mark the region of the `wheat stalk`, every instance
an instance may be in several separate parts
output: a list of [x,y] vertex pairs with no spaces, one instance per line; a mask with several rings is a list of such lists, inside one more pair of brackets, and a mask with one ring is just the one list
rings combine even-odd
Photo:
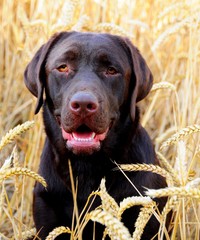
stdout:
[[179,177],[181,185],[185,186],[184,185],[186,184],[188,176],[188,168],[187,170],[188,166],[187,165],[188,163],[186,159],[186,146],[185,142],[181,140],[181,141],[178,142],[177,151],[177,155],[175,165],[175,170],[176,168],[179,176]]
[[11,176],[16,175],[23,175],[28,176],[33,178],[37,181],[41,183],[46,189],[47,185],[43,177],[42,177],[38,174],[26,168],[16,167],[15,167],[1,171],[0,172],[0,183]]
[[154,198],[156,197],[160,198],[161,197],[173,196],[184,197],[189,197],[197,199],[200,199],[200,190],[197,188],[193,188],[186,186],[182,187],[172,187],[155,190],[153,189],[147,189],[149,190],[144,193],[147,195]]
[[50,232],[46,238],[46,240],[53,240],[58,236],[64,233],[66,233],[71,234],[71,230],[67,227],[61,226],[54,229],[54,230]]
[[34,122],[35,121],[28,121],[24,123],[20,125],[19,125],[12,129],[3,137],[2,138],[0,142],[0,150],[6,145],[12,142],[15,138],[31,128],[32,126],[33,128]]
[[178,142],[178,141],[183,139],[185,137],[194,133],[196,133],[200,131],[200,125],[195,124],[193,125],[187,126],[187,127],[182,129],[173,135],[168,139],[161,145],[160,150],[162,150],[166,147]]
[[[156,165],[150,164],[119,164],[120,168],[124,171],[146,171],[155,173],[160,175],[166,178],[166,180],[170,183],[168,184],[173,185],[173,181],[172,178],[166,170]],[[116,171],[116,168],[115,169]]]
[[0,217],[2,214],[2,210],[4,206],[3,207],[5,196],[5,187],[3,183],[1,187],[0,198]]
[[92,220],[92,221],[96,221],[104,225],[108,228],[108,232],[109,236],[110,234],[121,240],[131,240],[131,238],[130,234],[128,230],[123,224],[120,220],[113,216],[108,212],[99,209],[93,211],[88,214],[88,218]]

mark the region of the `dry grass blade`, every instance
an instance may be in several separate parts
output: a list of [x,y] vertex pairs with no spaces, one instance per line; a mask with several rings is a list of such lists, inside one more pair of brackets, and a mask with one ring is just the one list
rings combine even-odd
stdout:
[[151,92],[161,89],[169,89],[173,91],[176,91],[176,87],[171,83],[167,82],[161,82],[153,84],[153,86],[151,90]]
[[128,230],[123,224],[122,222],[113,216],[109,213],[100,209],[96,210],[95,210],[88,214],[89,219],[93,220],[91,221],[96,221],[106,226],[108,230],[108,234],[112,234],[114,236],[118,239],[123,240],[131,240],[131,238],[130,234]]
[[192,125],[182,129],[173,135],[166,141],[161,145],[160,149],[162,150],[166,147],[178,142],[178,141],[183,139],[185,137],[194,133],[200,132],[200,125],[195,124],[193,125]]
[[4,180],[14,175],[21,175],[28,176],[33,178],[37,181],[41,183],[46,189],[47,185],[43,177],[42,177],[38,174],[32,171],[27,168],[16,167],[16,168],[14,167],[12,168],[1,171],[0,172],[0,183]]
[[[166,180],[170,183],[168,184],[173,185],[173,181],[172,178],[168,172],[164,169],[156,165],[150,164],[119,164],[120,168],[124,171],[146,171],[155,173],[160,175],[166,178]],[[116,171],[116,168],[115,169]]]
[[58,236],[64,233],[66,233],[71,234],[71,230],[67,227],[61,226],[54,229],[54,230],[50,232],[48,236],[47,235],[46,240],[53,240]]
[[200,190],[197,188],[193,188],[187,186],[183,187],[171,187],[163,189],[153,190],[155,189],[150,189],[144,193],[147,195],[154,198],[156,197],[160,198],[161,197],[173,196],[184,197],[188,198],[187,197],[198,199],[200,199]]
[[19,125],[12,129],[3,137],[2,138],[0,142],[0,150],[6,145],[12,142],[15,138],[31,128],[34,124],[34,121],[28,121],[26,122],[21,125]]

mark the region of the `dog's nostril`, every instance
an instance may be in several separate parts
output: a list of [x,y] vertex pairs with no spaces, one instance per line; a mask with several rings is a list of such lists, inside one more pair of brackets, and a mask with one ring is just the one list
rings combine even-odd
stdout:
[[80,104],[76,102],[71,102],[71,108],[75,110],[79,110],[80,106]]
[[96,110],[97,109],[97,105],[94,103],[90,103],[87,105],[87,109],[91,111]]
[[78,92],[73,95],[70,102],[70,108],[72,112],[76,114],[80,114],[84,113],[87,114],[91,114],[96,112],[98,108],[98,101],[96,97],[93,94],[89,93],[82,92]]

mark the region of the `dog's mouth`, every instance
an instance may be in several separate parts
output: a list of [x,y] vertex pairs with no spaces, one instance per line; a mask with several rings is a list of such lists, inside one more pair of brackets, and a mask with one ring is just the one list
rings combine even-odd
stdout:
[[100,142],[104,140],[105,139],[109,128],[107,128],[104,132],[100,133],[100,134],[93,131],[87,126],[84,124],[80,126],[76,129],[76,130],[70,133],[65,131],[62,126],[62,135],[64,139],[65,140],[66,140],[67,147],[71,150],[76,154],[90,154],[96,150],[99,150],[100,148]]

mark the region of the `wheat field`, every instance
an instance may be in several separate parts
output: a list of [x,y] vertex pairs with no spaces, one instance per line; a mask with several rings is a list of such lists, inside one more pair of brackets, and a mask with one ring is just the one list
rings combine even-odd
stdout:
[[[80,0],[54,0],[50,1],[40,0],[0,0],[0,131],[0,239],[28,239],[29,235],[38,239],[34,227],[32,216],[32,192],[35,180],[46,186],[45,180],[37,174],[40,155],[44,140],[44,134],[41,113],[34,117],[34,110],[36,101],[25,88],[23,81],[23,74],[25,67],[41,44],[47,41],[52,34],[59,31],[68,31],[73,30],[80,31],[107,32],[129,37],[132,41],[141,51],[154,75],[154,85],[148,97],[140,103],[142,125],[146,128],[154,142],[157,155],[161,163],[161,167],[141,164],[117,166],[123,171],[153,171],[167,178],[168,188],[156,190],[150,189],[146,191],[147,197],[132,197],[125,199],[118,205],[115,201],[107,192],[105,186],[106,179],[102,179],[99,191],[90,194],[89,198],[100,197],[102,201],[101,207],[90,213],[85,212],[84,222],[77,226],[61,226],[50,233],[47,239],[51,240],[63,232],[71,235],[71,239],[81,239],[79,232],[90,219],[106,226],[104,234],[108,234],[112,239],[130,239],[139,240],[149,217],[154,213],[161,223],[157,239],[165,239],[196,240],[200,240],[200,96],[200,0],[177,1],[173,0]],[[135,231],[131,236],[120,220],[124,210],[135,205],[142,205],[141,211],[135,224]],[[168,202],[162,213],[157,213],[153,197],[162,197],[168,195]],[[164,227],[167,213],[173,209],[173,217],[170,224],[171,236]]]

